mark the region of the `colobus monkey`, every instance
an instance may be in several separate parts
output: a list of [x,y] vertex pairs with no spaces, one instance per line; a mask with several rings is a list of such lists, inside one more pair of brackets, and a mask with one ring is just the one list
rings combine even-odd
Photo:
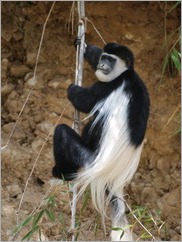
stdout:
[[82,87],[72,84],[68,87],[68,98],[76,109],[85,113],[89,113],[90,119],[84,128],[81,138],[75,131],[65,124],[58,125],[55,130],[54,137],[54,149],[55,165],[52,172],[54,176],[61,179],[70,180],[75,179],[80,188],[81,193],[90,185],[93,203],[99,212],[103,212],[106,205],[110,204],[112,212],[112,227],[120,227],[124,229],[124,235],[120,238],[122,231],[111,231],[111,241],[131,241],[132,237],[130,232],[127,228],[127,220],[125,216],[125,205],[123,199],[123,188],[132,178],[137,168],[141,154],[149,113],[149,98],[147,90],[144,84],[134,69],[134,58],[130,49],[116,43],[108,43],[102,49],[93,45],[87,45],[85,52],[85,58],[95,70],[98,81],[90,87]]

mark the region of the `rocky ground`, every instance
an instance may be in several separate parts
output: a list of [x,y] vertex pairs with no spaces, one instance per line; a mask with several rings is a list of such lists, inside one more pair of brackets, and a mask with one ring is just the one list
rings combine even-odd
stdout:
[[[54,126],[67,103],[66,90],[69,84],[74,83],[75,65],[75,53],[73,42],[77,33],[77,19],[75,14],[73,33],[67,29],[72,27],[68,21],[72,2],[56,2],[46,27],[38,64],[36,78],[32,79],[43,26],[52,3],[43,1],[37,2],[33,1],[25,2],[3,2],[2,4],[2,65],[1,102],[2,146],[5,145],[24,103],[28,99],[12,138],[7,148],[2,150],[2,240],[8,240],[11,231],[16,225],[16,214],[27,179],[39,153],[43,143]],[[150,117],[140,165],[134,178],[126,190],[129,197],[128,202],[133,206],[147,207],[155,216],[153,218],[160,220],[157,230],[153,223],[151,230],[159,240],[180,241],[180,133],[175,131],[180,128],[180,76],[176,74],[171,77],[167,71],[161,81],[161,74],[162,62],[166,53],[163,47],[165,39],[165,28],[168,37],[180,26],[180,9],[175,9],[167,13],[166,11],[172,7],[173,2],[87,2],[86,7],[86,16],[91,20],[107,42],[115,41],[126,45],[133,50],[135,57],[135,68],[147,86],[150,95],[151,103]],[[51,170],[54,163],[52,152],[52,133],[44,147],[36,164],[35,169],[29,181],[27,189],[19,214],[20,221],[26,218],[38,204],[47,191],[51,177]],[[41,223],[41,240],[62,240],[71,239],[68,230],[70,219],[70,210],[66,185],[56,189],[57,208],[56,213],[61,212],[62,222],[48,222],[45,218]],[[82,225],[78,240],[109,240],[109,236],[104,239],[103,228],[99,217],[92,207],[89,202],[81,217]],[[90,23],[88,23],[86,38],[87,42],[102,46],[102,42]],[[85,62],[84,69],[84,86],[92,84],[95,79],[93,71]],[[60,123],[66,123],[72,126],[73,108],[69,105],[65,111]],[[176,39],[178,34],[177,31],[168,41],[170,48]],[[138,225],[134,231],[140,238],[142,229]],[[106,236],[110,234],[109,221],[106,221]],[[131,218],[131,223],[135,225],[136,221]],[[165,222],[160,229],[161,220]],[[81,201],[77,206],[82,208]],[[33,240],[38,240],[36,236]]]

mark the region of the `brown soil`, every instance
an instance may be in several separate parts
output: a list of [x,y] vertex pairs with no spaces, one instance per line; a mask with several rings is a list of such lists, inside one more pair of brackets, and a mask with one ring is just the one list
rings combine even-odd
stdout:
[[[69,84],[74,82],[75,64],[75,53],[73,42],[77,33],[77,21],[75,17],[74,34],[67,31],[71,2],[56,2],[46,28],[37,71],[36,83],[34,83],[32,77],[43,26],[52,2],[2,2],[2,130],[2,146],[5,145],[14,124],[31,87],[33,88],[26,106],[21,116],[13,136],[7,148],[2,151],[2,240],[8,240],[10,232],[16,225],[16,212],[28,177],[39,151],[49,132],[53,127],[63,109],[67,103],[66,90]],[[165,55],[165,50],[161,51],[164,43],[165,21],[165,8],[170,9],[172,2],[121,2],[86,2],[86,15],[95,25],[107,43],[114,41],[126,45],[133,50],[136,59],[135,64],[136,70],[145,82],[149,92],[151,101],[151,110],[143,153],[137,173],[127,189],[130,198],[128,202],[133,205],[145,206],[152,211],[160,211],[160,219],[166,223],[156,236],[163,240],[180,241],[180,133],[174,134],[180,126],[179,114],[180,110],[180,78],[178,74],[171,78],[167,72],[161,82],[161,69],[162,61]],[[48,183],[51,177],[51,170],[54,162],[52,152],[52,134],[41,154],[29,183],[19,215],[20,220],[25,219],[30,212],[37,206],[49,187]],[[59,201],[69,198],[57,192],[59,200],[58,211],[62,213],[65,223],[64,228],[61,228],[61,224],[42,221],[41,226],[42,240],[63,240],[70,239],[68,231],[70,220],[70,210],[69,205]],[[90,204],[86,209],[82,218],[82,229],[78,240],[104,240],[103,229],[100,224],[95,235],[98,216]],[[166,23],[168,37],[180,24],[180,9],[176,9],[167,14]],[[90,23],[88,23],[86,39],[87,42],[102,46],[102,42]],[[92,84],[95,79],[93,71],[86,63],[84,69],[84,86]],[[73,109],[70,105],[66,110],[60,122],[72,125]],[[110,232],[108,222],[106,222],[107,236]],[[174,34],[169,45],[176,39]],[[140,236],[140,227],[135,233]],[[40,179],[46,184],[41,185]]]

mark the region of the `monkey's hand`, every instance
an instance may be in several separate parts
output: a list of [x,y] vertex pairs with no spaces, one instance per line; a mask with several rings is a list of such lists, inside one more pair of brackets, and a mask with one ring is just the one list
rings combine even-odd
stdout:
[[72,97],[75,95],[74,90],[77,85],[73,84],[70,84],[68,87],[67,92],[67,96],[70,101],[71,101]]
[[[74,45],[76,50],[77,48],[77,46],[81,45],[81,38],[78,37],[74,40]],[[86,52],[87,44],[85,42],[84,50],[84,54]]]

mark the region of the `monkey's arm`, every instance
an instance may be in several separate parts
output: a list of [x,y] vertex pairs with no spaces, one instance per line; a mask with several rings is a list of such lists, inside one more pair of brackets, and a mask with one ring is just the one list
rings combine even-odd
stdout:
[[99,59],[102,53],[102,49],[94,45],[87,45],[84,55],[85,58],[88,62],[93,68],[95,71],[97,68],[97,64],[98,66]]
[[96,89],[94,85],[92,87],[86,88],[78,86],[77,85],[71,84],[68,89],[68,98],[72,103],[73,105],[78,111],[86,113],[89,113],[92,109],[96,103],[97,101],[97,96],[95,90]]

